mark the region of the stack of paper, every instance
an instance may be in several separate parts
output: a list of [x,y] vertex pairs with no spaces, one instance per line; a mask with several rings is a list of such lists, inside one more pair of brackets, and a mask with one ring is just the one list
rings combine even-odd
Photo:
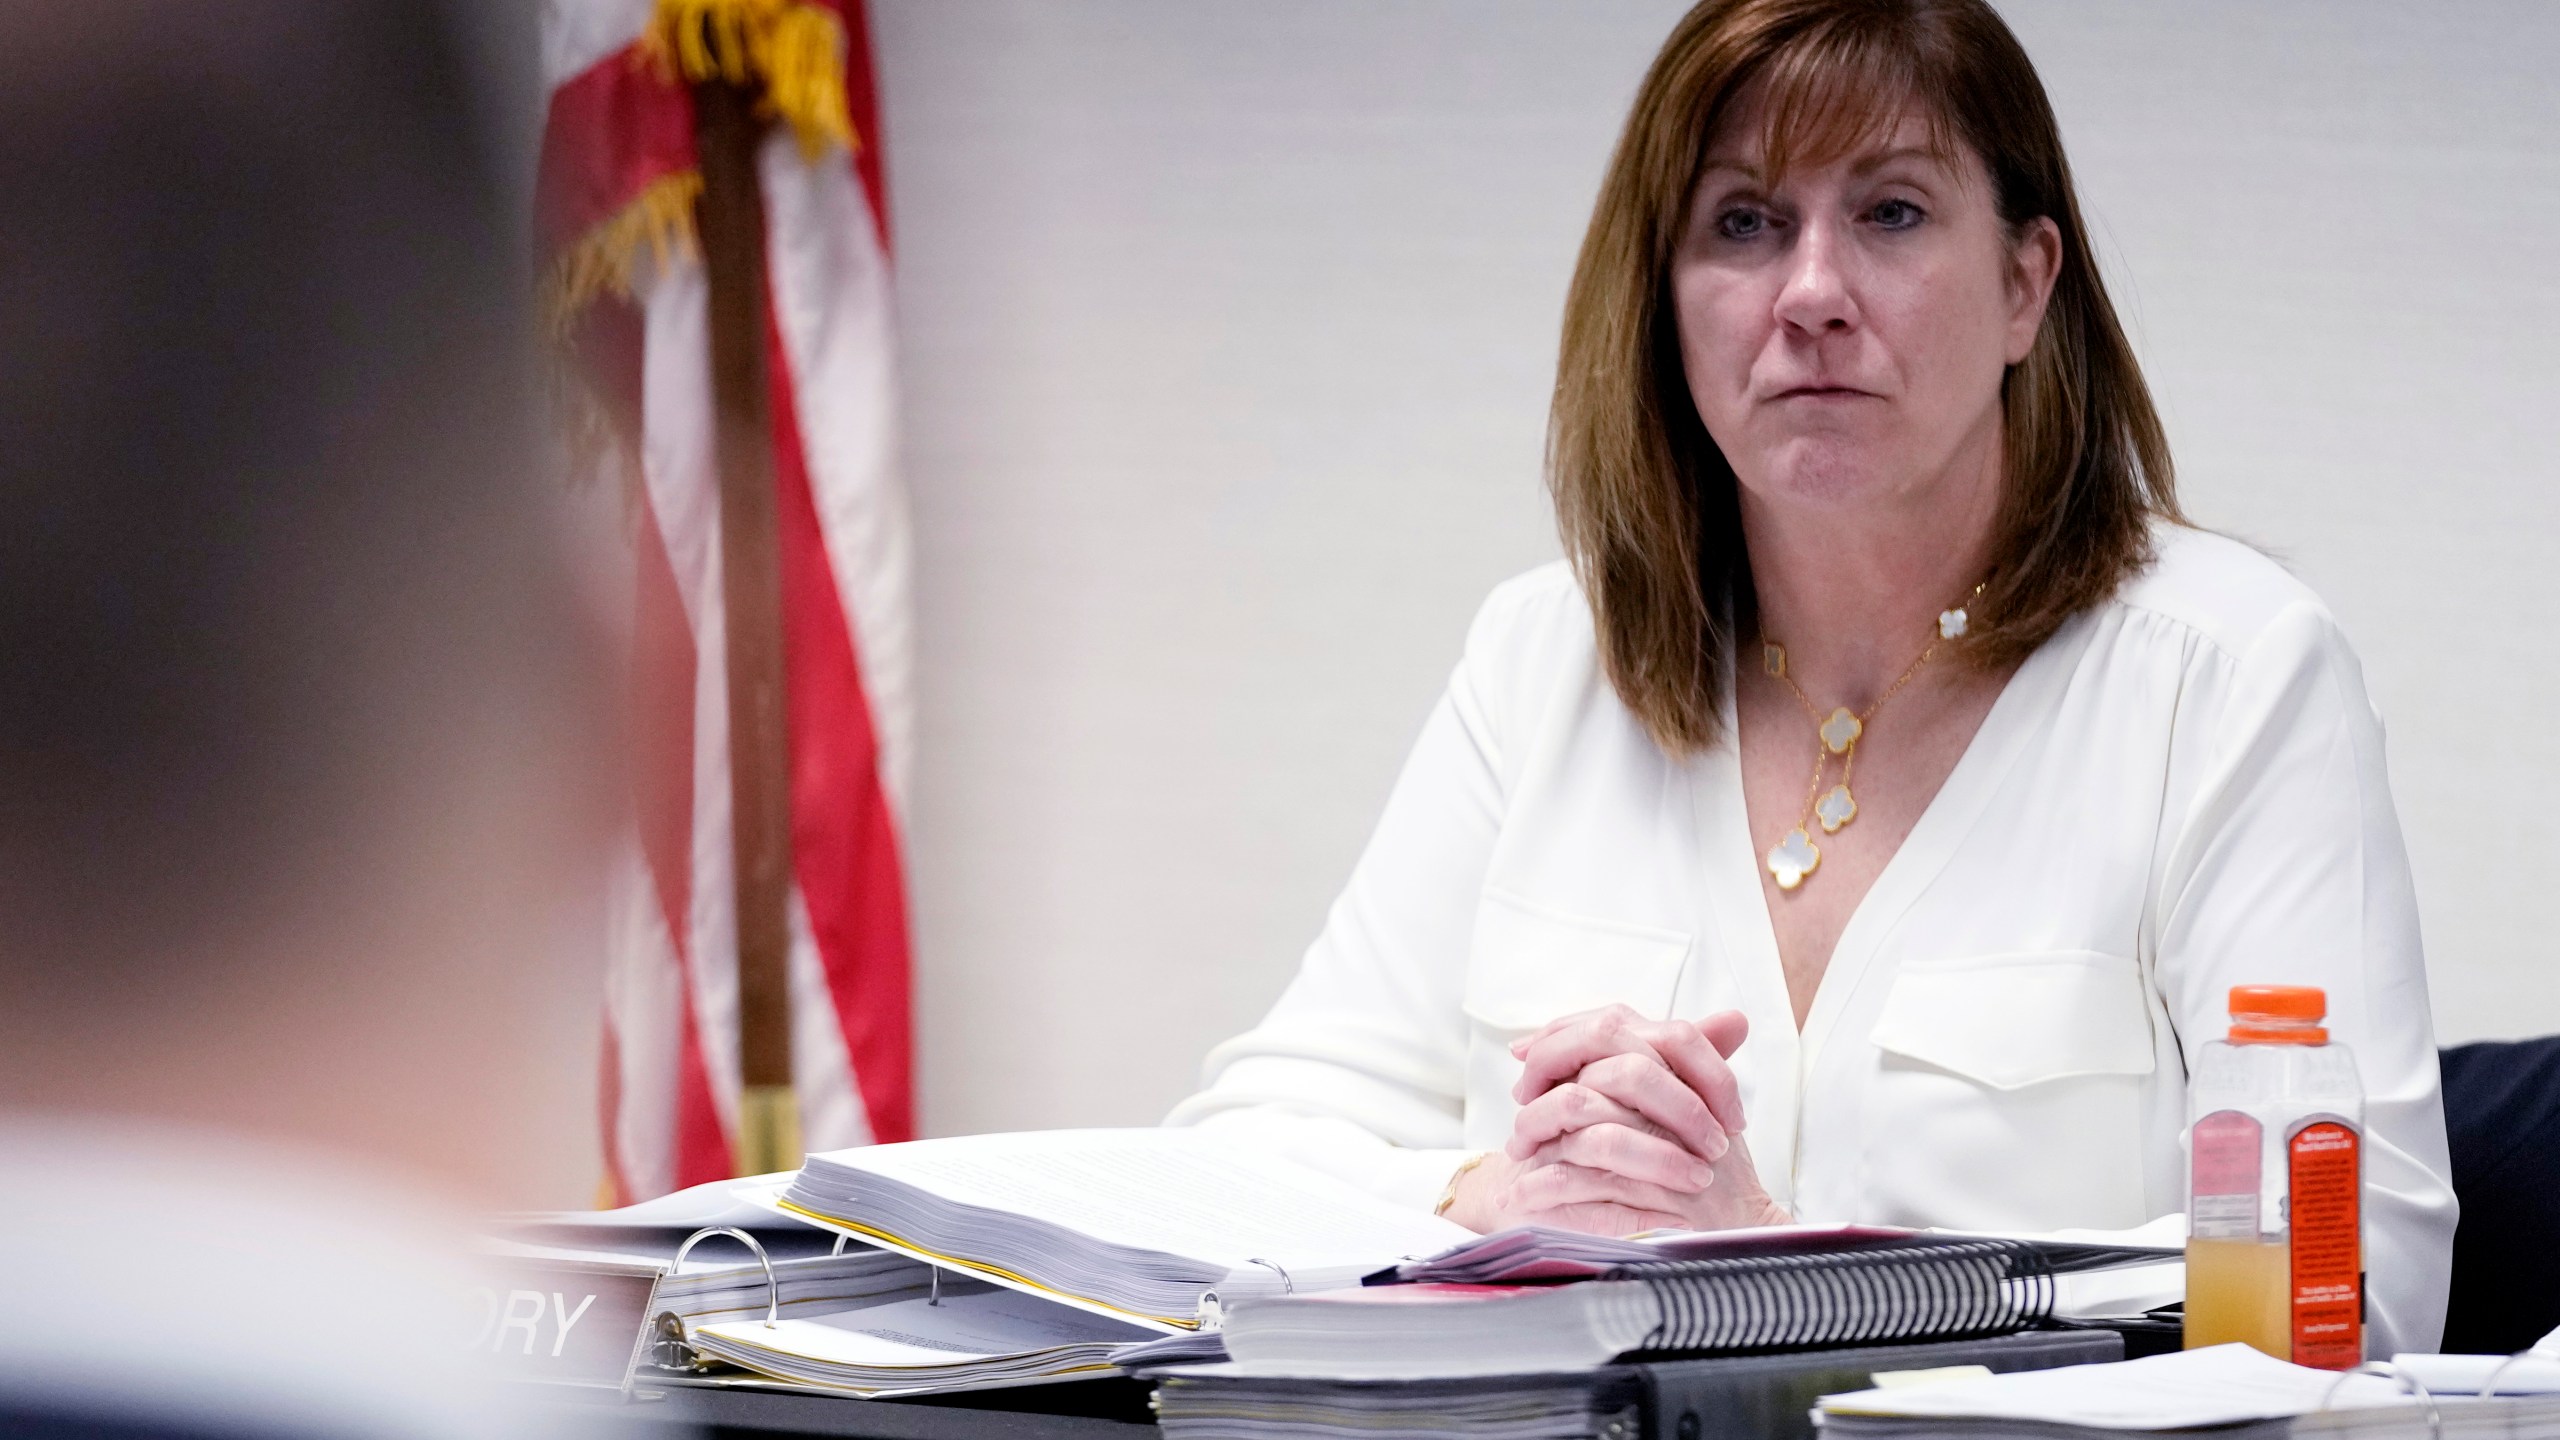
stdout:
[[2312,1435],[2348,1440],[2548,1440],[2560,1436],[2560,1396],[2488,1400],[2437,1396],[2431,1409],[2386,1378],[2309,1369],[2273,1359],[2247,1346],[2231,1344],[2115,1364],[2069,1367],[1823,1397],[1815,1415],[1830,1440],[1934,1440],[1942,1436],[2019,1437],[2023,1440],[2125,1440],[2126,1435],[2208,1431],[2218,1440],[2275,1440]]
[[688,1239],[706,1228],[727,1227],[750,1232],[770,1262],[783,1314],[821,1313],[887,1297],[926,1293],[932,1276],[928,1265],[869,1245],[849,1245],[835,1234],[741,1197],[765,1191],[788,1176],[778,1175],[751,1180],[713,1182],[619,1210],[518,1215],[499,1220],[485,1250],[501,1264],[596,1261],[653,1269],[662,1274],[653,1296],[654,1309],[693,1323],[766,1315],[771,1295],[765,1261],[732,1236],[709,1235],[692,1246],[679,1270],[674,1262]]
[[1800,1434],[1813,1396],[1863,1382],[1874,1372],[2090,1363],[2122,1353],[2114,1335],[2044,1333],[1891,1347],[1718,1358],[1663,1359],[1545,1372],[1399,1377],[1289,1376],[1260,1373],[1243,1361],[1158,1373],[1157,1412],[1166,1432],[1190,1440],[1359,1440],[1490,1435],[1526,1440],[1559,1440],[1563,1437],[1695,1436],[1703,1419],[1707,1435]]
[[2179,1244],[2097,1243],[2038,1235],[2009,1235],[1837,1224],[1801,1224],[1718,1231],[1655,1231],[1622,1238],[1577,1233],[1541,1227],[1520,1227],[1469,1240],[1440,1254],[1396,1267],[1387,1278],[1402,1282],[1491,1283],[1590,1277],[1670,1262],[1750,1256],[1897,1248],[1950,1239],[1997,1239],[2033,1246],[2051,1272],[2071,1273],[2117,1266],[2181,1260]]
[[1587,1375],[1514,1376],[1497,1381],[1336,1382],[1317,1385],[1260,1380],[1232,1373],[1232,1367],[1213,1366],[1161,1379],[1155,1402],[1161,1429],[1176,1440],[1300,1440],[1312,1436],[1338,1435],[1366,1440],[1441,1440],[1460,1435],[1482,1440],[1576,1440],[1597,1435],[1637,1433],[1636,1399],[1631,1384],[1595,1385]]
[[1156,1333],[1007,1289],[959,1279],[944,1280],[938,1295],[915,1294],[878,1304],[768,1325],[759,1319],[698,1326],[690,1336],[695,1350],[728,1363],[794,1383],[885,1396],[1045,1382],[1115,1373],[1115,1353],[1158,1337]]
[[2478,1394],[2486,1387],[2503,1396],[2560,1393],[2560,1359],[2544,1352],[2550,1338],[2520,1356],[2422,1353],[2397,1353],[2390,1362],[2434,1395]]
[[[828,1254],[841,1248],[834,1233],[773,1211],[756,1198],[791,1179],[791,1171],[710,1182],[620,1209],[521,1213],[501,1217],[490,1226],[496,1236],[555,1247],[672,1255],[685,1239],[705,1228],[726,1227],[749,1231],[775,1260]],[[735,1240],[706,1240],[697,1253],[713,1261],[746,1254]]]
[[1269,1377],[1406,1379],[1504,1375],[1591,1368],[1643,1347],[1664,1321],[1662,1302],[1651,1288],[1639,1282],[1594,1281],[1550,1286],[1396,1285],[1246,1302],[1229,1314],[1224,1336],[1235,1374]]
[[1471,1234],[1446,1220],[1388,1204],[1292,1162],[1184,1130],[1133,1129],[1040,1132],[955,1138],[862,1148],[812,1156],[776,1201],[786,1211],[945,1267],[1167,1332],[1199,1328],[1222,1301],[1348,1286],[1385,1264],[1446,1249]]
[[673,1314],[689,1324],[768,1315],[774,1285],[779,1285],[779,1315],[822,1313],[884,1298],[927,1293],[931,1268],[907,1257],[868,1247],[854,1247],[839,1255],[822,1254],[772,1262],[772,1285],[764,1265],[751,1256],[734,1264],[727,1255],[708,1265],[700,1258],[716,1241],[700,1246],[681,1271],[671,1271],[672,1249],[662,1252],[643,1246],[619,1252],[491,1240],[483,1249],[500,1266],[601,1263],[659,1272],[651,1312]]
[[1626,1237],[1594,1235],[1537,1226],[1516,1227],[1466,1241],[1438,1254],[1405,1263],[1372,1278],[1372,1282],[1482,1284],[1598,1277],[1623,1266],[1730,1253],[1782,1253],[1810,1249],[1846,1249],[1907,1237],[1912,1231],[1852,1225],[1791,1225],[1727,1231],[1654,1231]]

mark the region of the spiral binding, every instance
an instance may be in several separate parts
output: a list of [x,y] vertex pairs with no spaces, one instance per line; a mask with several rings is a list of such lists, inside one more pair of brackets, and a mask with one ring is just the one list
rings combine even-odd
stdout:
[[1644,1347],[1654,1351],[1732,1351],[1799,1348],[2002,1333],[2022,1329],[2051,1317],[2055,1295],[2051,1270],[2034,1246],[1994,1239],[1962,1239],[1824,1253],[1746,1256],[1630,1265],[1613,1272],[1613,1278],[1642,1281],[1657,1299],[1662,1317]]

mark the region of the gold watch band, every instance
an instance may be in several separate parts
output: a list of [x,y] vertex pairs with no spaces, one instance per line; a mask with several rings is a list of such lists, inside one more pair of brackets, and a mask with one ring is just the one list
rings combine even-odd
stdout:
[[1434,1216],[1445,1216],[1457,1199],[1459,1186],[1464,1177],[1487,1160],[1491,1152],[1479,1153],[1462,1162],[1451,1174],[1433,1210]]

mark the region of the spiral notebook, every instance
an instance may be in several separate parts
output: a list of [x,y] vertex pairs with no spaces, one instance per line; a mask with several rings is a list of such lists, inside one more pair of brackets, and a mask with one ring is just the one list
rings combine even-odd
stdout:
[[1584,1369],[1632,1354],[1734,1354],[1994,1335],[2030,1328],[2053,1315],[2053,1265],[2035,1244],[1995,1238],[1908,1238],[1828,1251],[1759,1253],[1626,1264],[1602,1278],[1561,1285],[1406,1284],[1240,1301],[1225,1316],[1225,1344],[1240,1374],[1338,1378],[1418,1378]]

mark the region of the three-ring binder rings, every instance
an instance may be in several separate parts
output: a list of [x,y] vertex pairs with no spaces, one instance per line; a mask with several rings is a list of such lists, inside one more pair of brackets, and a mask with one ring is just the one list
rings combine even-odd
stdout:
[[836,1310],[884,1295],[922,1294],[930,1287],[932,1271],[914,1260],[843,1240],[735,1200],[728,1184],[701,1187],[624,1211],[515,1217],[485,1244],[488,1263],[509,1278],[490,1288],[474,1346],[510,1377],[631,1390],[663,1319],[681,1336],[703,1324]]
[[[504,1227],[514,1239],[497,1247],[521,1266],[571,1255],[591,1268],[602,1261],[656,1275],[655,1290],[596,1300],[627,1347],[642,1347],[637,1369],[596,1356],[579,1369],[534,1350],[512,1368],[541,1377],[631,1388],[635,1384],[732,1387],[779,1383],[864,1396],[903,1396],[1119,1373],[1119,1360],[1135,1346],[1154,1359],[1166,1354],[1161,1332],[974,1279],[736,1199],[745,1182],[721,1182],[622,1211],[521,1218]],[[516,1284],[539,1291],[548,1281],[528,1278]]]
[[[758,1236],[737,1227],[713,1226],[687,1234],[669,1254],[600,1252],[507,1241],[490,1242],[486,1257],[508,1276],[504,1284],[484,1287],[482,1319],[471,1343],[509,1377],[630,1391],[661,1332],[671,1326],[680,1337],[697,1325],[753,1309],[768,1325],[778,1321],[800,1278],[800,1303],[833,1306],[849,1295],[922,1286],[923,1267],[872,1251],[775,1262]],[[752,1262],[706,1265],[692,1257],[699,1246],[713,1240],[733,1241],[747,1248]],[[641,1249],[647,1241],[626,1234],[625,1243]]]

